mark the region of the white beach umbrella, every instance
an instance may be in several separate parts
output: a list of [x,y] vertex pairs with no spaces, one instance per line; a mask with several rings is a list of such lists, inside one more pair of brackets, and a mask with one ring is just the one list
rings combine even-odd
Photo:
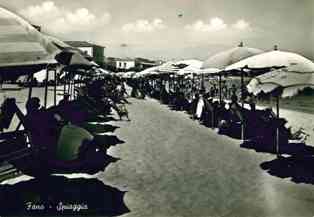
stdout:
[[159,66],[158,65],[157,72],[160,74],[175,73],[179,71],[180,69],[177,63],[172,61],[168,61],[170,62],[167,62]]
[[109,75],[112,74],[108,71],[102,68],[98,67],[96,68],[94,68],[95,74],[97,76],[105,75]]
[[302,72],[307,72],[314,71],[314,63],[308,59],[298,54],[290,52],[287,52],[275,50],[268,52],[253,56],[226,67],[226,70],[238,70],[246,66],[250,69],[261,69],[266,68],[283,67],[287,67],[289,71]]
[[217,72],[218,74],[221,70],[217,68],[207,68],[205,69],[201,69],[197,71],[196,70],[196,74],[203,75],[201,74],[208,75],[217,75]]
[[1,75],[5,77],[10,75],[17,76],[19,75],[33,73],[41,70],[51,63],[57,63],[53,57],[61,51],[58,47],[54,45],[50,39],[41,33],[22,17],[0,6],[0,67]]
[[130,78],[137,72],[133,71],[128,71],[130,72],[125,72],[122,76],[122,78]]
[[200,68],[202,67],[203,63],[204,62],[199,60],[193,59],[188,59],[186,60],[177,61],[175,64],[177,65],[182,64],[184,64],[188,66],[184,68],[190,67],[195,68],[201,69]]
[[208,68],[214,68],[225,69],[225,67],[252,56],[263,53],[263,51],[259,49],[247,47],[243,46],[242,42],[238,47],[227,50],[219,53],[210,57],[205,61],[204,62],[202,66],[203,69]]
[[[283,90],[282,97],[289,97],[297,94],[301,90],[305,88],[305,87],[314,86],[314,80],[313,76],[314,72],[314,63],[302,56],[294,53],[288,52],[279,51],[275,50],[275,51],[268,52],[254,57],[249,58],[236,64],[227,67],[231,70],[239,69],[242,67],[247,67],[251,69],[269,68],[270,72],[256,77],[256,78],[251,80],[247,87],[250,92],[257,94],[262,91],[266,93],[274,90],[280,86]],[[277,134],[276,147],[277,153],[279,156],[279,133],[277,128]],[[279,96],[277,96],[277,102],[276,106],[277,112],[277,117],[279,117]],[[271,68],[282,66],[284,68],[277,69],[275,70]]]
[[[226,67],[249,57],[250,57],[263,53],[263,51],[259,49],[247,47],[243,45],[242,41],[238,47],[233,48],[219,53],[215,55],[210,57],[205,61],[204,62],[202,66],[203,69],[210,68],[216,68],[221,70],[222,71],[215,74],[219,75],[219,96],[220,102],[222,101],[221,84],[222,76],[222,72],[226,73],[225,72]],[[242,78],[241,81],[243,80]]]
[[148,68],[142,71],[135,74],[134,77],[136,78],[143,77],[155,74],[157,74],[157,71],[158,67],[150,67],[152,68]]
[[307,87],[314,87],[314,67],[312,72],[303,72],[289,71],[286,67],[281,69],[271,71],[262,75],[258,76],[250,81],[250,82],[247,86],[249,92],[251,92],[255,95],[261,92],[268,93],[279,87],[283,88],[282,97],[291,97],[297,94],[301,90]]

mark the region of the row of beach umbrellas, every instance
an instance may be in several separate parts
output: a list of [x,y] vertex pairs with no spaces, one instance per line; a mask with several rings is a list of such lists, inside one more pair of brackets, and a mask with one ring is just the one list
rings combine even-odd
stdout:
[[[159,66],[150,68],[138,73],[129,72],[125,77],[140,77],[150,75],[157,75],[170,73],[180,75],[194,74],[199,75],[211,75],[227,74],[236,71],[240,72],[247,71],[253,73],[262,69],[267,73],[263,75],[255,77],[248,86],[248,89],[255,94],[261,90],[270,91],[279,86],[288,90],[283,92],[283,96],[288,96],[307,86],[313,86],[314,63],[302,56],[296,53],[280,51],[277,49],[267,52],[257,49],[244,46],[242,42],[239,46],[219,53],[209,57],[206,61],[193,60],[169,61]],[[40,71],[46,68],[50,64],[55,64],[59,63],[68,66],[88,69],[97,65],[91,61],[88,57],[78,50],[53,37],[42,34],[27,21],[23,18],[8,10],[0,7],[0,59],[1,77],[23,75]],[[97,73],[109,74],[106,70]]]
[[[314,63],[310,60],[298,54],[284,51],[279,51],[276,45],[274,50],[267,52],[255,48],[245,47],[242,42],[238,47],[221,52],[210,57],[206,61],[202,62],[197,60],[170,61],[156,67],[149,68],[141,72],[134,74],[134,77],[140,77],[152,75],[158,75],[168,73],[179,75],[193,74],[198,75],[227,75],[236,72],[242,73],[243,72],[249,72],[254,76],[254,73],[262,74],[260,72],[264,70],[265,74],[254,77],[247,86],[250,92],[257,94],[261,91],[269,92],[281,86],[283,89],[282,97],[292,96],[306,87],[314,86]],[[181,65],[186,66],[180,68]]]
[[[201,64],[192,64],[191,61],[186,61],[187,66],[175,71],[173,69],[169,70],[170,74],[175,72],[178,75],[190,74],[213,75],[219,76],[220,85],[222,75],[231,75],[236,72],[241,75],[241,79],[242,91],[244,84],[244,74],[249,73],[253,77],[247,86],[248,91],[256,95],[263,91],[265,94],[273,91],[276,89],[281,88],[281,97],[291,97],[299,93],[299,91],[307,87],[314,87],[314,63],[310,60],[296,53],[283,51],[279,51],[276,45],[272,51],[265,52],[261,50],[244,46],[242,42],[238,47],[221,52],[210,57]],[[144,73],[139,75],[149,75],[153,73],[158,74],[159,68],[156,67],[152,69],[146,69]],[[179,64],[176,63],[169,62],[159,67],[163,68],[170,65],[174,67]],[[277,128],[277,138],[276,145],[277,153],[279,153],[279,133]],[[279,95],[277,95],[277,102],[276,104],[277,116],[279,119]],[[244,106],[244,102],[242,100],[242,107]]]

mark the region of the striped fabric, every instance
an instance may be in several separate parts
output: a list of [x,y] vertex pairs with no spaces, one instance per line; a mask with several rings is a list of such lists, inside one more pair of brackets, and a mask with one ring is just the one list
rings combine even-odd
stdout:
[[0,68],[26,66],[30,67],[31,65],[37,66],[41,64],[55,63],[54,57],[60,50],[52,43],[50,39],[39,32],[23,18],[15,14],[4,8],[0,7]]

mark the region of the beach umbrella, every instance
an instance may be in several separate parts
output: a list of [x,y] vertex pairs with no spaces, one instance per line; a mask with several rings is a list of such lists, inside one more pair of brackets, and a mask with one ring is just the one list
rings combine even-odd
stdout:
[[133,71],[128,71],[130,72],[125,72],[122,76],[122,78],[130,78],[137,72]]
[[[298,94],[300,90],[302,90],[308,87],[314,87],[314,66],[312,66],[312,69],[306,68],[311,71],[302,72],[298,71],[290,71],[289,68],[285,68],[274,70],[259,76],[251,80],[247,86],[249,92],[253,93],[255,95],[259,94],[260,92],[269,93],[278,89],[282,89],[281,97],[283,98],[287,97],[291,97]],[[276,145],[277,155],[280,155],[279,150],[279,133],[277,128],[277,136]],[[277,118],[279,118],[279,95],[277,95],[276,107],[277,113]]]
[[[227,66],[231,65],[249,57],[250,57],[263,53],[263,51],[259,49],[244,46],[243,42],[241,42],[237,47],[224,51],[210,57],[205,61],[204,62],[202,66],[203,69],[208,68],[217,68],[221,70],[221,72],[216,74],[219,76],[219,100],[221,103],[222,99],[222,86],[221,88],[222,80],[222,74],[227,75],[226,70],[225,70]],[[241,81],[242,85],[241,85],[243,88],[243,73],[241,73]]]
[[263,51],[259,49],[247,47],[244,46],[242,42],[241,42],[239,46],[222,52],[220,52],[210,57],[205,61],[204,62],[202,66],[203,69],[208,68],[215,68],[224,69],[228,66],[232,64],[252,56],[263,53]]
[[314,67],[312,72],[303,72],[289,71],[286,67],[281,69],[273,70],[269,72],[262,75],[256,77],[251,80],[247,86],[248,91],[256,95],[263,91],[265,93],[269,93],[278,88],[282,88],[283,92],[281,94],[281,98],[291,97],[298,94],[298,92],[302,90],[307,87],[314,87]]
[[195,71],[195,74],[200,75],[217,75],[221,70],[217,68],[208,68],[204,69],[200,69]]
[[175,62],[175,66],[176,65],[184,64],[187,65],[185,68],[189,67],[196,68],[200,69],[202,67],[203,63],[204,62],[196,59],[186,59],[188,60],[183,60]]
[[202,61],[192,59],[190,60],[184,60],[176,62],[176,64],[183,64],[187,65],[187,66],[183,68],[178,71],[177,70],[177,74],[181,75],[192,74],[199,74],[199,72],[203,63]]
[[252,70],[277,68],[280,67],[288,67],[289,71],[293,71],[306,72],[313,70],[313,67],[314,63],[308,59],[300,55],[295,53],[276,50],[275,50],[254,56],[248,58],[231,65],[227,67],[226,68],[227,71],[234,70],[241,70],[241,68],[245,67]]
[[55,59],[61,64],[67,66],[68,70],[69,68],[76,69],[80,68],[83,69],[89,69],[96,65],[91,62],[91,61],[87,59],[82,55],[78,51],[71,48],[65,48],[60,53],[55,56]]
[[112,74],[108,71],[102,68],[98,67],[94,69],[95,71],[95,75],[98,76],[105,75],[109,75]]
[[[252,74],[257,73],[270,71],[274,69],[286,68],[285,70],[292,72],[309,72],[314,71],[314,63],[308,59],[298,54],[290,52],[279,51],[275,45],[275,50],[253,56],[238,62],[229,66],[225,68],[225,71],[241,71],[242,76],[244,71],[249,72]],[[278,72],[280,71],[275,71]]]
[[[251,80],[249,84],[247,85],[248,91],[254,93],[252,94],[257,94],[262,91],[266,93],[274,90],[280,88],[282,89],[282,97],[293,96],[306,87],[313,86],[314,84],[313,74],[314,72],[314,63],[306,58],[300,55],[295,53],[279,51],[277,50],[272,51],[252,57],[230,66],[226,69],[233,70],[240,70],[244,67],[251,71],[262,69],[268,69],[269,72],[261,75]],[[279,119],[279,93],[276,99],[276,104],[277,116]],[[277,154],[279,155],[279,132],[277,132],[277,136],[276,145]]]
[[47,67],[47,64],[55,64],[54,56],[61,50],[47,37],[41,33],[27,21],[20,16],[0,6],[0,71],[2,79],[12,79],[16,78],[20,75],[33,73],[41,70]]
[[[230,65],[238,62],[249,57],[250,57],[263,53],[263,51],[259,49],[258,49],[245,46],[244,45],[242,41],[237,47],[221,52],[218,53],[210,57],[203,63],[202,68],[217,68],[221,70],[221,71],[215,74],[219,76],[218,82],[219,80],[219,101],[222,102],[222,75],[224,75],[231,74],[226,72],[226,67]],[[241,72],[241,94],[243,97],[243,85],[244,81],[243,77],[243,73]],[[242,124],[242,137],[244,140],[244,127]],[[242,104],[242,108],[244,106],[243,102]]]
[[92,62],[92,63],[98,65],[93,61],[93,57],[91,56],[86,52],[78,48],[72,46],[66,43],[59,39],[52,36],[48,36],[47,34],[47,37],[51,40],[53,44],[59,48],[59,49],[63,51],[67,51],[69,53],[78,53],[86,59]]
[[[190,78],[192,75],[193,79],[193,84],[194,82],[194,76],[195,72],[201,68],[203,62],[199,60],[195,59],[184,59],[186,60],[181,60],[173,62],[174,61],[163,64],[167,66],[167,69],[163,71],[166,71],[174,76],[177,75],[182,77],[183,75],[183,78]],[[169,86],[170,84],[170,79],[169,81]],[[159,70],[162,71],[164,70]]]
[[180,69],[185,67],[187,66],[189,66],[184,63],[179,63],[171,61],[167,62],[159,66],[158,65],[156,72],[157,70],[158,74],[169,74],[178,72]]
[[136,78],[143,77],[155,74],[157,74],[157,71],[158,67],[151,67],[149,68],[148,68],[140,72],[136,73],[134,77]]

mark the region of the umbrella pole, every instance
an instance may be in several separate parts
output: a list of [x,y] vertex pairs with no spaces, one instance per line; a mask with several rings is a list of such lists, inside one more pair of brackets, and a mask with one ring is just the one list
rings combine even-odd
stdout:
[[241,69],[241,104],[242,110],[244,107],[244,76],[243,69]]
[[73,88],[74,90],[74,83],[72,79],[70,82],[70,90],[71,98],[74,99],[74,95],[73,92],[74,94]]
[[195,81],[195,76],[193,72],[192,77],[192,86],[194,89]]
[[71,81],[68,81],[67,93],[69,94],[69,99],[72,99],[71,88]]
[[57,93],[57,71],[55,67],[54,72],[54,106],[56,106],[56,103],[57,99],[56,101]]
[[[241,106],[243,112],[244,106],[244,75],[242,67],[241,70]],[[245,136],[244,133],[245,129],[245,125],[244,121],[242,121],[241,126],[241,137],[243,141],[245,140]]]
[[30,99],[32,95],[33,83],[33,74],[31,74],[29,81],[30,79],[30,83],[28,95],[28,99]]
[[75,90],[76,86],[75,79],[73,79],[73,91],[74,99],[76,99]]
[[222,102],[222,76],[220,72],[219,74],[219,100],[221,104]]
[[75,81],[73,78],[72,84],[73,82],[72,87],[73,101],[75,98]]
[[159,97],[160,103],[162,100],[162,95],[161,91],[162,93],[163,80],[161,76],[160,77],[159,93]]
[[204,74],[202,74],[201,77],[202,81],[201,79],[201,88],[202,90],[205,89],[204,82]]
[[47,108],[47,104],[48,92],[48,84],[49,74],[49,70],[47,66],[46,73],[46,77],[45,88],[44,103],[44,107]]
[[63,83],[64,81],[63,95],[67,94],[66,93],[66,78],[65,80],[67,73],[66,71],[65,74],[64,79]]
[[[277,124],[276,135],[276,151],[277,157],[280,157],[280,146],[279,148],[280,144],[279,131],[279,127]],[[276,107],[277,119],[279,119],[279,93],[276,98]]]
[[172,77],[173,76],[169,75],[169,92],[171,92],[172,86]]
[[[72,95],[71,97],[71,80],[70,79],[67,83],[67,92],[70,96],[69,96],[71,100]],[[69,73],[70,75],[70,72]]]

